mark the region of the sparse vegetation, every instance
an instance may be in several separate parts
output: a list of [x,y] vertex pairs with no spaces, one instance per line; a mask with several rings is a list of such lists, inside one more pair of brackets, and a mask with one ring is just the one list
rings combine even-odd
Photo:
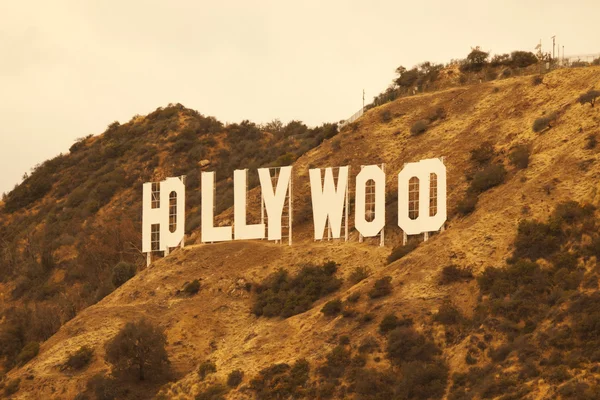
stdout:
[[321,310],[322,313],[326,316],[330,317],[338,315],[342,310],[342,304],[341,300],[337,299],[336,299],[326,303]]
[[130,279],[135,275],[136,271],[136,267],[129,263],[121,261],[113,269],[112,278],[112,282],[115,287],[119,287]]
[[470,151],[470,160],[479,166],[483,166],[489,164],[495,155],[494,145],[489,141],[485,141],[479,146]]
[[204,380],[207,376],[216,372],[217,370],[216,365],[213,361],[209,360],[205,360],[205,361],[201,363],[199,367],[197,372],[200,378],[200,380]]
[[235,370],[231,372],[230,372],[227,379],[227,385],[232,388],[239,386],[243,379],[243,372],[240,370]]
[[377,280],[374,284],[372,289],[368,293],[369,297],[373,299],[380,298],[389,295],[392,291],[392,287],[391,282],[392,278],[390,276],[386,276]]
[[410,129],[410,132],[412,136],[417,136],[422,134],[427,130],[429,125],[429,121],[427,120],[419,120],[412,125]]
[[388,264],[389,264],[402,258],[411,252],[418,247],[419,241],[409,241],[406,245],[402,245],[394,248],[390,254],[387,259]]
[[597,136],[594,134],[589,134],[586,138],[585,149],[588,150],[594,149],[597,145]]
[[354,285],[358,283],[367,278],[370,274],[369,269],[365,267],[356,267],[352,272],[347,280]]
[[313,303],[320,298],[337,290],[341,285],[341,280],[334,276],[338,266],[335,262],[329,261],[320,266],[305,266],[294,276],[290,276],[286,270],[281,270],[271,275],[262,283],[255,288],[256,295],[253,310],[254,315],[269,317],[279,316],[286,318],[306,311],[311,308]]
[[442,269],[440,279],[439,281],[441,285],[445,285],[457,282],[463,281],[467,281],[473,279],[473,275],[470,268],[462,268],[456,265],[452,264],[447,266]]
[[502,164],[492,164],[475,173],[471,182],[469,189],[472,193],[481,193],[486,191],[490,189],[503,183],[506,175],[506,170]]
[[193,281],[189,282],[184,285],[183,292],[189,295],[194,295],[198,293],[200,289],[200,283],[198,279],[194,279]]
[[35,342],[28,342],[23,348],[20,352],[17,357],[17,362],[19,365],[23,365],[35,357],[36,357],[39,352],[39,343]]
[[113,372],[117,374],[123,374],[129,376],[134,376],[141,380],[145,380],[149,378],[157,378],[165,373],[169,362],[167,353],[165,348],[166,344],[166,339],[165,335],[161,329],[153,325],[147,319],[141,319],[136,322],[128,322],[119,332],[115,337],[106,344],[106,361],[113,365]]
[[81,346],[74,354],[70,354],[65,362],[64,367],[73,370],[80,370],[87,366],[91,361],[93,357],[94,352],[92,348],[87,346]]
[[533,131],[537,133],[541,132],[551,127],[558,117],[556,113],[550,113],[549,115],[541,117],[535,120],[533,124]]
[[513,148],[510,153],[509,156],[510,163],[518,169],[523,169],[527,168],[529,164],[530,152],[529,146],[525,145],[520,145]]

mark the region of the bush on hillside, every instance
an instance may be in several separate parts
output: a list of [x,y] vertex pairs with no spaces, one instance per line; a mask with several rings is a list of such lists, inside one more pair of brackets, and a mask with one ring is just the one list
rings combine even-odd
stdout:
[[505,181],[506,171],[502,164],[493,164],[486,167],[480,171],[476,172],[470,185],[469,190],[473,193],[481,193],[501,184]]
[[492,143],[488,141],[486,141],[476,148],[475,148],[470,151],[470,160],[476,164],[480,166],[486,165],[492,160],[495,155],[494,147]]
[[112,364],[114,373],[135,377],[140,380],[144,380],[162,376],[166,371],[167,366],[169,362],[166,347],[166,337],[163,330],[153,325],[147,319],[141,319],[136,322],[129,322],[119,331],[115,337],[106,344],[106,353],[105,358],[108,363]]
[[325,304],[321,310],[321,311],[325,316],[329,316],[329,317],[338,315],[341,312],[342,308],[342,304],[341,300],[337,299],[329,301]]
[[72,370],[81,370],[90,363],[93,357],[94,351],[91,347],[86,346],[82,346],[74,354],[70,354],[64,364],[64,368],[65,367]]
[[419,120],[412,125],[410,129],[410,132],[412,136],[417,136],[423,134],[427,129],[429,124],[429,120]]
[[532,128],[534,132],[539,133],[552,126],[553,122],[555,122],[558,116],[556,113],[552,113],[547,116],[541,117],[535,120]]
[[462,268],[456,265],[451,264],[447,266],[442,269],[439,283],[442,285],[450,284],[456,282],[469,280],[473,279],[473,275],[470,268]]
[[430,340],[410,327],[400,327],[391,331],[388,336],[388,342],[386,350],[387,356],[392,363],[399,365],[405,362],[418,361],[429,362],[433,361],[434,357],[441,353],[440,349],[436,346],[434,342]]
[[358,283],[367,278],[370,274],[369,269],[365,267],[356,267],[352,272],[347,280],[354,285]]
[[197,372],[199,376],[202,381],[209,375],[215,373],[217,370],[216,365],[213,361],[209,360],[205,360],[205,361],[201,363],[199,367]]
[[200,288],[200,283],[198,279],[195,279],[191,282],[189,282],[184,285],[183,292],[191,296],[196,294],[199,292]]
[[39,342],[28,342],[23,348],[18,355],[16,360],[19,365],[23,365],[35,357],[36,357],[39,352]]
[[541,75],[535,75],[532,79],[532,84],[533,86],[537,86],[543,83],[543,76]]
[[438,322],[444,325],[452,325],[457,324],[462,321],[463,318],[459,310],[452,304],[448,302],[444,302],[440,307],[438,311],[434,316],[434,321]]
[[475,210],[478,200],[477,194],[467,192],[463,198],[457,203],[456,211],[461,215],[465,216],[470,214]]
[[510,163],[518,169],[523,169],[527,168],[529,164],[530,152],[529,146],[525,145],[519,145],[512,149],[509,156]]
[[243,372],[240,370],[235,370],[231,372],[230,372],[227,378],[227,385],[232,388],[239,386],[243,379]]
[[390,276],[386,276],[380,279],[375,282],[373,287],[368,293],[369,297],[373,299],[380,298],[389,295],[392,291],[392,287],[391,282],[392,278]]
[[281,269],[267,277],[261,284],[257,285],[255,290],[256,294],[253,309],[254,315],[269,317],[279,316],[286,318],[306,311],[311,308],[316,300],[339,289],[342,281],[334,276],[338,266],[335,262],[329,261],[320,266],[305,266],[294,276],[290,276],[287,271]]
[[112,282],[115,288],[118,288],[134,276],[136,272],[136,267],[132,264],[122,261],[113,267],[112,278]]
[[415,240],[416,241],[409,241],[406,245],[402,245],[394,248],[390,254],[387,259],[388,264],[389,264],[404,257],[418,247],[419,242]]

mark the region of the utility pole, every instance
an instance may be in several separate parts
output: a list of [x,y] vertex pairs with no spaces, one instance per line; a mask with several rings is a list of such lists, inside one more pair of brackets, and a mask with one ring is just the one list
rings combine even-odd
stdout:
[[365,91],[363,88],[362,103],[362,108],[364,112],[365,102]]
[[554,60],[555,56],[555,37],[557,36],[553,36],[551,37],[553,42],[553,47],[552,60]]

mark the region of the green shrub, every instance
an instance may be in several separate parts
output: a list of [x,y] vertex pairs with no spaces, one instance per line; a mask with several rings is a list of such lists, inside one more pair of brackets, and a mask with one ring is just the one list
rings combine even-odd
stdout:
[[495,157],[494,145],[490,142],[487,141],[482,143],[479,147],[475,148],[470,151],[470,160],[476,164],[480,166],[486,165]]
[[412,136],[417,136],[423,134],[428,129],[429,121],[427,120],[419,120],[412,125],[410,129],[410,132]]
[[368,293],[369,297],[373,299],[380,298],[389,295],[392,291],[392,287],[391,282],[392,278],[390,276],[386,276],[380,279],[375,282],[373,287]]
[[337,299],[327,302],[321,310],[322,313],[326,316],[335,316],[339,314],[341,312],[342,308],[342,304],[341,300]]
[[343,375],[346,369],[350,364],[351,360],[351,351],[342,346],[338,345],[326,356],[327,360],[325,364],[319,368],[319,374],[327,378],[341,378]]
[[379,326],[379,332],[384,335],[393,330],[399,327],[409,327],[413,325],[413,320],[410,318],[404,318],[400,319],[394,314],[389,314],[384,317]]
[[478,201],[478,197],[476,194],[467,192],[463,198],[457,203],[456,211],[461,215],[465,216],[471,214],[475,209]]
[[380,117],[382,122],[387,123],[391,121],[392,119],[392,115],[390,110],[388,108],[380,113]]
[[367,278],[370,274],[369,269],[365,267],[356,267],[352,272],[347,280],[354,285],[358,283]]
[[408,327],[400,327],[391,331],[388,336],[387,352],[387,356],[392,363],[399,365],[405,362],[418,361],[429,362],[433,361],[434,357],[441,353],[440,349],[431,341],[424,336],[413,329]]
[[197,372],[201,380],[204,380],[208,375],[217,372],[216,365],[213,361],[209,360],[206,360],[202,363],[201,363],[199,367]]
[[113,285],[117,288],[126,282],[134,276],[136,272],[136,267],[132,264],[122,261],[113,267],[112,277],[112,281]]
[[81,370],[90,363],[93,357],[94,351],[91,347],[86,346],[81,346],[74,354],[70,354],[66,361],[64,365],[67,368],[74,370]]
[[469,188],[470,191],[474,193],[481,193],[486,191],[490,189],[503,183],[506,175],[506,170],[502,164],[492,164],[477,172],[474,176]]
[[231,372],[230,372],[227,378],[227,385],[232,388],[239,386],[243,379],[243,372],[240,370],[235,370]]
[[448,378],[448,366],[443,362],[430,363],[426,362],[415,361],[402,364],[402,377],[399,384],[398,391],[400,396],[396,398],[421,400],[436,399],[440,399],[444,397]]
[[258,375],[251,380],[249,386],[250,390],[254,391],[257,399],[267,399],[271,400],[291,398],[308,398],[306,385],[309,379],[310,365],[304,358],[295,362],[291,368],[288,364],[275,364],[260,371]]
[[32,359],[38,355],[39,351],[39,342],[28,342],[23,348],[18,355],[16,360],[19,365],[25,364]]
[[306,266],[301,269],[296,276],[290,277],[286,271],[281,270],[267,277],[264,282],[256,286],[256,293],[253,311],[254,315],[269,317],[280,316],[285,318],[302,313],[310,309],[315,301],[339,289],[342,281],[334,276],[337,269],[337,263],[329,261],[321,266]]
[[411,252],[419,246],[419,242],[415,240],[416,241],[410,241],[405,245],[399,246],[394,248],[390,254],[387,259],[388,264],[389,264],[397,260],[402,258]]
[[548,224],[527,220],[522,220],[519,224],[516,238],[514,243],[515,249],[513,255],[514,258],[528,258],[533,261],[545,257],[550,256],[560,248],[560,230],[556,227]]
[[462,268],[456,265],[452,264],[443,268],[441,274],[439,284],[444,285],[460,281],[470,280],[474,278],[470,268]]
[[519,145],[512,149],[509,156],[510,163],[518,169],[523,169],[527,168],[529,164],[530,152],[529,146],[523,145]]
[[457,324],[462,321],[463,318],[459,310],[453,305],[450,303],[446,302],[441,305],[438,311],[434,316],[434,320],[444,325],[452,325]]
[[166,347],[166,337],[163,331],[145,319],[141,319],[136,322],[129,322],[119,331],[115,337],[106,344],[106,353],[105,357],[106,361],[113,365],[113,373],[135,376],[140,380],[144,380],[150,377],[160,377],[164,372],[169,362]]
[[593,108],[594,106],[597,98],[600,97],[600,91],[598,90],[589,90],[589,91],[579,96],[578,101],[583,105],[587,103],[589,103]]
[[543,131],[546,129],[551,127],[553,122],[555,122],[558,117],[557,113],[552,113],[547,116],[541,117],[535,120],[532,128],[534,132],[538,133]]
[[194,295],[198,293],[200,289],[200,283],[198,279],[194,279],[193,281],[185,284],[183,290],[183,292],[189,295]]

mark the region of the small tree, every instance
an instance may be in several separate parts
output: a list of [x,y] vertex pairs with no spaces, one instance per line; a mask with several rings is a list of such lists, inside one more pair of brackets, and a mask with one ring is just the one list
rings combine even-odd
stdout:
[[159,375],[164,372],[169,362],[167,353],[165,348],[166,344],[166,337],[162,329],[153,325],[144,318],[136,322],[128,322],[111,341],[107,342],[105,360],[113,365],[114,372],[129,374],[136,374],[140,380],[144,380],[151,375]]
[[580,96],[578,100],[583,105],[587,103],[590,103],[591,107],[594,107],[596,99],[600,96],[600,91],[598,90],[589,90],[589,91],[581,95]]
[[322,313],[327,316],[335,316],[339,314],[341,312],[342,308],[342,304],[341,300],[337,299],[336,299],[326,303],[321,310]]
[[378,298],[383,297],[389,295],[392,291],[392,287],[391,282],[392,278],[389,276],[385,276],[375,282],[373,287],[368,293],[370,298]]
[[128,262],[121,261],[113,268],[112,279],[112,284],[117,288],[126,282],[134,276],[136,272],[136,267]]

